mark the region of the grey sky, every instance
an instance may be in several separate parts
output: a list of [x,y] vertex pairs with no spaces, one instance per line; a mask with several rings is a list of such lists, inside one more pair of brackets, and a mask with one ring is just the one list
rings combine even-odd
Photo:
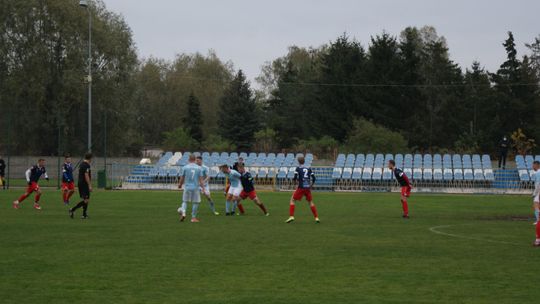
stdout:
[[137,1],[131,0],[104,0],[109,9],[123,15],[132,28],[139,53],[143,57],[153,56],[172,60],[177,53],[206,52],[213,48],[221,59],[232,61],[236,69],[242,68],[251,80],[257,76],[263,63],[285,54],[289,45],[317,46],[335,39],[341,33],[346,32],[367,47],[371,35],[379,34],[384,30],[396,35],[407,26],[434,25],[440,34],[447,38],[452,58],[464,68],[469,66],[475,60],[479,60],[487,69],[494,71],[506,57],[501,45],[509,29],[514,32],[520,56],[526,51],[524,44],[531,41],[540,34],[540,0],[449,0],[445,1],[431,0],[372,0],[368,1],[340,0],[277,0],[269,1],[247,0],[210,0],[190,1],[168,0]]

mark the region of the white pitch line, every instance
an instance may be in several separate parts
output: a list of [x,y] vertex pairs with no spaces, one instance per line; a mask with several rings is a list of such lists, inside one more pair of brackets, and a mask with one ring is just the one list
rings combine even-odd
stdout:
[[452,237],[457,238],[472,240],[484,242],[495,243],[511,245],[521,246],[524,244],[519,244],[510,242],[493,240],[466,236],[448,233],[437,230],[451,227],[455,226],[459,226],[472,225],[470,224],[464,224],[462,225],[447,225],[437,226],[429,228],[429,232],[430,231],[436,234]]

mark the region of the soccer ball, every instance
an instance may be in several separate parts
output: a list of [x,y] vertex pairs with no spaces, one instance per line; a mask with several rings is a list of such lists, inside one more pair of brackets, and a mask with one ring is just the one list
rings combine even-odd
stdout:
[[177,210],[178,213],[181,214],[183,213],[183,211],[182,207],[179,207]]

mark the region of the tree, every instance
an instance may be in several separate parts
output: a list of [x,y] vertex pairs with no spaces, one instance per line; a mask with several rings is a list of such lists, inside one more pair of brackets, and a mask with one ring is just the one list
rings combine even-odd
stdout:
[[371,153],[378,153],[382,152],[393,153],[403,153],[408,151],[408,147],[406,139],[399,133],[389,130],[382,126],[373,123],[365,119],[361,118],[355,120],[351,131],[345,144],[345,150],[349,151],[352,153],[356,152]]
[[277,132],[272,129],[268,128],[259,131],[255,133],[254,137],[255,139],[255,146],[256,150],[261,151],[275,151],[278,149],[277,140]]
[[164,132],[164,140],[162,145],[165,150],[172,151],[189,151],[195,150],[199,148],[199,143],[194,139],[190,136],[189,131],[183,128],[177,128],[171,131]]
[[240,149],[244,150],[250,148],[253,144],[254,136],[255,132],[259,130],[259,122],[257,112],[257,108],[250,86],[241,69],[237,74],[228,87],[220,101],[218,125],[220,129],[219,132],[222,137],[230,141]]
[[203,139],[202,128],[203,123],[202,118],[202,114],[200,109],[200,105],[199,101],[195,95],[191,93],[188,99],[187,110],[186,114],[184,118],[184,127],[188,130],[191,137],[200,143]]

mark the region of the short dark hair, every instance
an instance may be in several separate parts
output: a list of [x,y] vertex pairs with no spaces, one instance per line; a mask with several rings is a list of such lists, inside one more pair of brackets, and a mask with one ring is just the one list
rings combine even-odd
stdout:
[[41,158],[37,161],[40,162],[45,161],[45,159],[43,158]]
[[237,167],[238,169],[245,168],[245,165],[240,163],[240,164],[237,165]]
[[534,161],[533,164],[536,165],[540,165],[540,161]]
[[395,161],[393,160],[389,160],[388,162],[394,166],[396,165]]
[[204,157],[200,156],[195,157],[200,160],[203,160],[203,158]]
[[68,153],[67,153],[64,155],[66,159],[71,157],[72,156]]
[[91,153],[86,153],[84,157],[85,160],[91,160],[93,158],[93,154]]
[[299,158],[297,159],[299,164],[303,165],[304,163],[305,165],[305,158],[303,156],[299,156],[301,157],[297,157]]

